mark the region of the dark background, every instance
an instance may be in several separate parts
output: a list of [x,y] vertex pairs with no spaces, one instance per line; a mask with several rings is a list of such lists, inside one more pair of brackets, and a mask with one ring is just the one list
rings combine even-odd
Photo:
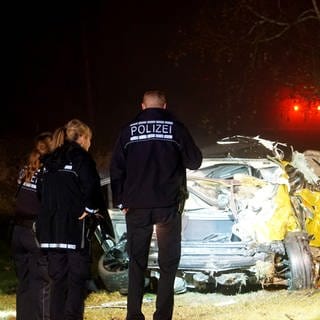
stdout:
[[[1,7],[1,41],[2,45],[1,72],[1,137],[13,139],[22,137],[30,139],[41,131],[53,130],[75,117],[87,122],[94,130],[94,145],[110,150],[121,126],[128,121],[138,112],[144,90],[163,89],[168,95],[168,107],[188,126],[200,145],[204,146],[221,137],[236,134],[261,136],[295,144],[301,149],[317,148],[317,125],[302,131],[284,130],[275,125],[276,112],[268,107],[274,102],[270,93],[276,85],[271,65],[276,65],[281,54],[268,60],[269,64],[256,64],[253,68],[245,63],[252,40],[238,44],[239,37],[235,32],[242,29],[248,34],[250,20],[234,10],[242,1],[117,1],[73,1],[11,2]],[[293,33],[279,42],[271,42],[261,50],[265,62],[266,52],[285,52],[292,38],[299,40]],[[256,1],[259,10],[267,15],[276,12],[274,8],[270,8],[269,1]],[[299,64],[298,59],[290,61],[291,69],[286,69],[291,74]],[[207,43],[211,43],[212,51],[207,50]],[[311,30],[320,31],[313,24]],[[253,4],[249,0],[244,4]]]
[[[287,107],[279,103],[280,92],[289,92],[289,98],[304,97],[309,101],[320,97],[320,20],[310,0],[243,0],[111,1],[107,0],[21,1],[9,0],[0,3],[0,40],[1,46],[0,77],[0,239],[9,237],[8,221],[14,211],[17,175],[33,143],[33,137],[43,131],[53,130],[75,117],[84,121],[92,127],[94,135],[92,148],[100,173],[105,176],[108,166],[107,161],[120,128],[139,111],[141,98],[145,90],[160,89],[167,93],[169,109],[185,122],[200,146],[204,148],[219,138],[232,135],[260,135],[264,138],[288,143],[300,150],[319,149],[319,128],[320,118],[309,122],[312,114],[307,110],[298,126],[290,120]],[[7,263],[9,258],[3,254],[0,269],[13,273]],[[1,252],[7,251],[8,246],[2,248],[0,240]],[[9,278],[4,272],[4,280]]]
[[3,93],[1,97],[2,112],[1,129],[3,134],[33,136],[41,131],[50,130],[62,125],[72,118],[77,117],[91,125],[99,142],[104,142],[107,146],[111,145],[121,125],[128,121],[139,109],[142,94],[145,90],[157,88],[167,91],[170,106],[178,113],[191,116],[192,109],[185,110],[184,104],[191,92],[186,79],[187,71],[182,69],[178,70],[167,58],[166,53],[169,45],[173,40],[178,23],[176,16],[184,11],[191,12],[189,7],[184,9],[177,4],[173,8],[168,5],[143,4],[141,8],[135,2],[83,1],[34,3],[13,4],[1,12],[3,13],[1,75]]

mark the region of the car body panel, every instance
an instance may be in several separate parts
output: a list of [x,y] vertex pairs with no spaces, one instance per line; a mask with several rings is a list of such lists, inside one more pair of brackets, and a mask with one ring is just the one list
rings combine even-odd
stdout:
[[[199,170],[187,170],[187,181],[188,195],[181,218],[182,224],[181,256],[178,272],[189,287],[203,288],[203,285],[243,285],[247,283],[259,283],[265,285],[282,285],[296,289],[310,287],[318,276],[313,271],[319,269],[319,263],[312,261],[309,244],[316,246],[320,246],[320,209],[318,204],[320,195],[315,185],[316,175],[299,152],[294,152],[289,159],[284,159],[284,153],[279,148],[279,144],[258,138],[241,137],[240,141],[251,151],[251,142],[259,151],[259,158],[254,151],[252,157],[236,157],[231,155],[233,149],[228,146],[227,156],[219,149],[222,156],[217,157],[213,155],[204,158]],[[126,231],[125,216],[119,209],[110,208],[109,213],[114,227],[117,243]],[[155,231],[151,240],[148,264],[149,275],[158,275],[158,250]],[[308,188],[301,188],[301,174],[305,174]],[[288,165],[294,162],[295,168],[288,173]],[[298,262],[297,254],[303,258],[303,263]],[[251,154],[241,149],[246,155]],[[265,154],[260,150],[268,150]],[[232,144],[236,145],[234,137]],[[296,180],[296,170],[299,174]]]

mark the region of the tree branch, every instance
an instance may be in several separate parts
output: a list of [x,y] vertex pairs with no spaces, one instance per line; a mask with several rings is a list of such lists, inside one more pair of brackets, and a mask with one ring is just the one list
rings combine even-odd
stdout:
[[279,38],[293,26],[308,20],[320,20],[320,11],[317,5],[316,0],[311,0],[313,4],[314,9],[310,9],[303,12],[298,16],[296,20],[291,23],[283,21],[279,21],[268,17],[259,13],[249,6],[246,6],[248,10],[261,20],[257,21],[251,28],[248,33],[250,36],[258,26],[263,24],[268,23],[282,27],[281,31],[278,32],[273,35],[263,39],[257,40],[259,43],[266,42],[274,40]]
[[306,10],[299,15],[298,18],[298,19],[303,17],[304,16],[308,14],[314,14],[315,12],[315,10],[313,9],[308,9],[310,10]]
[[291,28],[291,25],[288,25],[284,27],[279,33],[275,34],[272,36],[259,40],[257,41],[261,43],[263,42],[266,42],[274,40],[281,37],[281,36]]
[[250,29],[248,33],[248,35],[251,35],[258,26],[266,23],[266,21],[260,20],[261,21],[256,22]]
[[316,0],[312,0],[312,5],[313,3],[314,10],[320,22],[320,11],[318,6]]
[[248,10],[250,11],[256,16],[264,21],[281,26],[288,26],[289,24],[288,22],[278,21],[265,16],[259,13],[254,10],[249,6],[247,6]]

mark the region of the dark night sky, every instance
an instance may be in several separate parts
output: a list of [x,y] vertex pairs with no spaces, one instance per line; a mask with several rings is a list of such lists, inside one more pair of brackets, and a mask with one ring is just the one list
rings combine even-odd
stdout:
[[[82,119],[92,127],[94,132],[94,142],[107,148],[112,146],[121,126],[135,115],[139,109],[141,97],[145,90],[158,88],[166,91],[168,98],[168,106],[179,118],[187,124],[199,142],[205,134],[200,128],[200,115],[215,104],[214,79],[210,82],[202,81],[195,77],[194,65],[186,64],[177,68],[167,57],[168,50],[174,48],[179,24],[189,25],[202,1],[135,1],[113,2],[105,0],[87,1],[37,1],[11,2],[1,8],[1,41],[2,45],[1,72],[1,83],[2,91],[0,98],[2,115],[0,119],[0,137],[32,137],[42,131],[53,130],[75,117]],[[211,1],[212,6],[219,5],[220,1]],[[258,129],[255,134],[262,134]],[[238,134],[249,134],[243,131]]]
[[167,58],[168,47],[174,43],[174,37],[180,21],[188,18],[196,4],[176,1],[174,5],[163,2],[146,2],[139,7],[136,2],[84,1],[52,1],[50,6],[47,1],[37,3],[27,2],[9,5],[2,11],[2,48],[3,56],[1,60],[3,94],[0,96],[3,113],[1,124],[1,134],[20,134],[33,136],[37,133],[46,130],[52,130],[74,117],[82,119],[91,125],[97,134],[96,138],[109,144],[113,142],[120,126],[131,118],[139,109],[141,96],[146,89],[158,88],[166,91],[173,111],[185,121],[192,118],[192,110],[185,112],[185,107],[192,84],[188,80],[188,70],[184,68],[177,69]]

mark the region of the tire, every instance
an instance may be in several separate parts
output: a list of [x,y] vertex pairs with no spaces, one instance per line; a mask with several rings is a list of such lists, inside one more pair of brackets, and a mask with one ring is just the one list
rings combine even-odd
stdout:
[[98,272],[99,276],[103,283],[107,291],[111,292],[118,291],[122,293],[126,293],[128,286],[128,271],[127,267],[122,265],[115,259],[111,259],[104,254],[100,258],[98,262]]
[[[181,294],[187,292],[187,283],[183,278],[175,276],[174,287],[174,294],[176,295]],[[154,276],[152,277],[146,278],[146,285],[148,285],[149,289],[149,291],[153,293],[157,293],[158,287],[159,278]]]
[[308,236],[306,233],[300,232],[289,232],[284,241],[285,248],[288,260],[289,269],[288,280],[288,290],[299,290],[312,288],[314,286],[313,281],[313,261],[309,245]]

